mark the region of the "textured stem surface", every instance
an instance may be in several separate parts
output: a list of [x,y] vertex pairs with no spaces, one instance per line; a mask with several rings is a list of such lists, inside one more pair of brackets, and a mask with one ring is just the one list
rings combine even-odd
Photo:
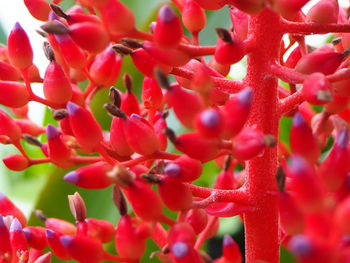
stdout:
[[[277,193],[277,188],[275,176],[277,165],[277,147],[266,148],[262,155],[252,159],[248,163],[248,176],[247,189],[250,194],[251,201],[258,210],[244,214],[246,253],[246,263],[254,263],[260,260],[271,263],[275,263],[279,262],[279,243],[278,212]],[[256,49],[249,54],[248,59],[248,67],[246,80],[249,86],[253,88],[253,103],[248,125],[256,127],[261,130],[266,134],[270,134],[278,138],[278,124],[279,120],[278,105],[277,78],[268,74],[271,65],[278,61],[282,32],[280,26],[280,19],[278,15],[269,10],[265,10],[257,15],[252,17],[249,26],[249,33],[254,37],[257,44]]]

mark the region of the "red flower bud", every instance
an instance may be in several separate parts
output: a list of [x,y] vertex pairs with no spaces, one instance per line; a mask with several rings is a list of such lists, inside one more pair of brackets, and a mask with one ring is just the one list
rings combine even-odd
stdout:
[[140,114],[140,110],[138,100],[134,93],[132,91],[132,82],[131,77],[127,74],[124,75],[124,80],[127,91],[122,98],[122,101],[120,109],[126,114],[129,116],[130,115],[134,113],[135,114]]
[[133,14],[129,8],[125,4],[118,0],[109,0],[108,2],[99,8],[103,22],[107,29],[111,34],[116,34],[121,37],[122,37],[134,30],[135,26],[135,19]]
[[147,155],[152,154],[159,150],[159,142],[158,137],[153,128],[145,119],[136,114],[132,114],[128,119],[123,120],[123,124],[124,132],[126,139],[130,147],[136,152],[143,155]]
[[108,86],[113,85],[116,81],[119,75],[122,62],[122,58],[116,55],[112,48],[109,47],[101,53],[96,56],[93,62],[90,67],[90,74],[92,78],[97,85]]
[[144,220],[148,221],[157,220],[162,214],[162,203],[158,195],[152,190],[151,186],[139,180],[135,180],[132,184],[128,186],[123,188],[123,190],[135,213],[138,216]]
[[346,179],[348,172],[350,172],[350,166],[349,162],[350,154],[348,145],[349,143],[349,134],[347,130],[343,128],[337,135],[336,140],[330,152],[324,161],[321,163],[319,173],[323,179],[327,187],[330,191],[334,191],[338,190],[342,186]]
[[290,138],[290,145],[293,153],[298,154],[302,156],[314,164],[318,160],[320,153],[320,148],[315,137],[314,136],[310,127],[305,121],[300,113],[296,113],[294,117],[291,129]]
[[59,164],[66,162],[70,157],[71,155],[71,151],[64,143],[61,138],[61,135],[55,126],[49,124],[47,127],[46,132],[48,140],[48,148],[49,156],[52,162]]
[[233,175],[232,171],[228,171],[224,170],[225,171],[220,172],[215,182],[215,187],[213,188],[220,189],[225,189],[229,190],[237,188],[236,187],[236,182]]
[[102,161],[93,164],[82,167],[74,171],[70,172],[64,176],[64,180],[70,183],[86,189],[101,189],[105,188],[109,186],[113,183],[112,179],[108,176],[108,172],[112,170],[112,166],[107,163]]
[[[12,249],[12,252],[15,258],[17,257],[17,253],[21,251],[26,251],[28,250],[27,246],[28,246],[26,237],[23,231],[21,223],[19,222],[17,218],[13,218],[13,219],[10,226],[10,237]],[[15,261],[17,262],[16,258]]]
[[201,135],[205,137],[211,138],[220,137],[221,133],[223,132],[224,126],[224,119],[222,114],[219,110],[215,109],[206,109],[199,113],[196,118],[195,123],[196,128]]
[[29,94],[25,85],[22,84],[17,82],[5,81],[0,81],[0,92],[2,95],[0,98],[0,104],[2,104],[9,107],[13,107],[16,108],[21,107],[25,105],[29,102]]
[[21,225],[26,225],[26,219],[24,215],[19,208],[16,207],[11,201],[11,200],[1,193],[0,194],[0,215],[5,216],[12,216],[18,219],[19,220]]
[[47,246],[48,245],[45,233],[45,228],[43,227],[38,227],[28,226],[23,229],[23,233],[24,232],[28,242],[29,246],[36,249],[41,250],[45,249]]
[[188,128],[192,128],[194,123],[195,116],[204,108],[204,103],[202,99],[198,94],[189,92],[184,90],[178,85],[171,85],[166,95],[167,102],[173,109],[177,118],[179,119],[182,124]]
[[299,46],[294,49],[293,50],[288,57],[284,64],[287,67],[291,68],[295,68],[295,67],[302,56],[301,51]]
[[324,24],[333,23],[337,23],[338,19],[339,12],[339,8],[338,1],[330,0],[321,0],[312,7],[308,12],[306,16],[307,20],[311,22],[321,23]]
[[196,234],[198,234],[202,232],[205,228],[207,226],[208,220],[208,216],[205,210],[203,209],[198,209],[192,208],[194,209],[191,209],[186,213],[185,222],[189,223],[192,227]]
[[349,97],[350,97],[350,91],[349,87],[350,83],[350,80],[346,79],[348,80],[344,80],[335,82],[332,83],[332,91],[336,94],[340,96]]
[[86,55],[79,48],[74,42],[69,35],[54,35],[62,55],[65,61],[69,66],[73,68],[80,69],[85,67],[87,62]]
[[63,245],[61,244],[60,239],[61,234],[59,234],[52,230],[48,229],[46,231],[46,237],[49,245],[52,251],[56,257],[63,260],[67,260],[71,259],[71,257],[68,253]]
[[56,232],[61,235],[72,235],[76,234],[76,227],[72,223],[56,218],[45,218],[45,227]]
[[197,179],[201,176],[202,170],[202,165],[200,161],[191,158],[186,155],[181,155],[180,157],[172,162],[168,163],[165,168],[164,171],[167,176],[186,182],[191,182]]
[[305,97],[305,100],[312,104],[317,105],[322,105],[327,103],[331,101],[332,100],[332,96],[330,91],[331,87],[331,84],[327,79],[324,74],[316,72],[316,73],[311,74],[308,78],[306,78],[303,84],[302,92],[304,97]]
[[142,88],[142,100],[144,104],[145,108],[150,109],[148,108],[160,109],[163,105],[163,95],[160,87],[155,79],[149,77],[145,77],[143,81]]
[[35,18],[41,21],[46,21],[48,20],[48,16],[51,10],[48,2],[47,2],[43,0],[24,0],[24,3],[31,15]]
[[70,236],[66,235],[60,237],[60,241],[67,251],[70,256],[74,259],[80,262],[98,263],[102,261],[104,256],[104,251],[101,243],[91,238],[82,236]]
[[155,43],[148,41],[144,41],[142,45],[142,46],[147,53],[148,53],[158,61],[163,64],[167,65],[168,66],[176,67],[185,65],[190,59],[190,56],[186,53],[177,49],[173,48],[162,49],[158,47]]
[[199,160],[202,162],[206,162],[215,158],[219,151],[219,141],[216,139],[203,138],[197,133],[186,133],[176,137],[175,147],[180,151],[186,154],[192,158]]
[[230,16],[232,23],[234,27],[236,36],[242,41],[246,39],[247,38],[248,30],[248,15],[245,13],[233,7],[231,7],[230,10]]
[[248,128],[244,128],[233,140],[233,148],[232,152],[235,158],[239,159],[240,160],[248,160],[256,156],[260,153],[261,153],[265,146],[264,137],[263,133],[262,133],[256,129]]
[[241,130],[246,122],[248,118],[251,106],[252,98],[252,88],[246,88],[238,93],[238,94],[230,98],[225,104],[223,109],[224,121],[224,138],[229,139],[238,134]]
[[304,56],[299,60],[295,68],[299,72],[305,74],[311,74],[317,72],[322,73],[326,75],[334,73],[339,66],[343,60],[347,55],[347,53],[343,53],[343,54],[330,51],[323,52],[315,51]]
[[50,101],[59,104],[63,104],[71,100],[72,96],[72,89],[71,84],[68,78],[65,74],[61,66],[55,61],[51,61],[47,68],[46,67],[45,75],[43,83],[45,97]]
[[28,159],[22,155],[18,154],[12,154],[14,155],[5,156],[7,157],[3,158],[3,161],[7,168],[14,171],[20,171],[24,170],[29,167],[30,164]]
[[219,38],[215,52],[215,59],[218,63],[223,64],[228,64],[230,65],[239,62],[245,55],[246,54],[245,47],[241,41],[236,37],[229,33],[227,30],[223,29],[217,29],[217,31]]
[[279,205],[280,223],[283,230],[289,235],[294,235],[298,234],[303,233],[304,229],[304,222],[305,220],[304,215],[298,206],[298,205],[292,196],[287,192],[280,192],[279,195]]
[[32,65],[33,55],[33,51],[28,37],[26,33],[18,22],[17,22],[11,32],[8,38],[8,57],[11,64],[15,67],[21,69],[26,69]]
[[179,19],[174,12],[170,6],[165,5],[160,8],[158,15],[157,22],[154,31],[154,40],[156,44],[163,48],[174,48],[179,44],[181,40],[183,35],[182,26]]
[[242,261],[242,257],[238,244],[233,240],[231,236],[227,235],[225,235],[223,241],[223,255],[224,259],[231,263],[241,263]]
[[120,218],[118,225],[116,229],[115,244],[116,249],[119,255],[123,257],[136,260],[141,258],[144,253],[146,244],[145,243],[145,237],[138,235],[137,231],[137,227],[134,223],[132,217],[125,215]]
[[164,73],[168,73],[171,69],[171,67],[167,65],[165,65],[161,63],[148,53],[148,52],[141,48],[135,50],[130,54],[133,62],[135,66],[140,72],[148,77],[154,77],[155,68],[160,67]]
[[293,20],[296,15],[306,3],[310,1],[311,0],[275,0],[273,3],[274,9],[278,12],[283,16],[288,19]]
[[114,225],[111,223],[105,220],[96,219],[92,218],[87,218],[86,221],[88,228],[88,235],[93,238],[99,240],[103,243],[107,243],[111,241],[114,237],[115,233]]
[[180,222],[176,224],[169,230],[168,235],[168,242],[170,250],[173,252],[173,247],[176,243],[181,242],[193,248],[193,247],[195,243],[195,233],[193,229],[190,224],[184,222]]
[[0,80],[7,81],[16,81],[20,79],[20,75],[17,69],[12,66],[9,64],[2,61],[0,61]]
[[315,172],[313,166],[300,156],[293,156],[290,162],[289,167],[286,172],[288,177],[287,188],[298,204],[305,212],[313,212],[318,211],[324,207],[325,203],[325,192],[323,187]]
[[[104,50],[108,46],[109,42],[109,38],[102,26],[96,23],[88,22],[82,22],[84,23],[79,23],[72,25],[69,29],[70,35],[76,44],[81,48],[91,53],[96,54]],[[91,36],[94,36],[94,41],[91,41]]]
[[2,216],[0,216],[0,255],[9,254],[9,255],[11,254],[11,250],[10,235],[9,230],[6,225],[4,221],[4,217]]
[[182,19],[183,23],[188,30],[194,33],[200,32],[205,26],[206,22],[206,15],[204,11],[200,6],[195,0],[186,0],[185,3],[184,7],[182,11]]
[[164,177],[161,181],[158,186],[160,196],[165,205],[171,210],[175,211],[186,210],[190,208],[192,204],[192,194],[190,189],[183,183],[178,180],[174,179],[170,177]]
[[121,156],[129,156],[134,153],[134,151],[129,145],[126,140],[126,139],[123,126],[123,122],[124,122],[121,118],[115,117],[114,117],[112,121],[110,133],[110,141],[111,145],[116,153]]
[[98,123],[95,119],[91,113],[75,104],[71,102],[68,102],[67,106],[69,117],[70,125],[75,137],[80,145],[85,148],[89,149],[93,149],[99,146],[103,139],[102,130]]
[[45,129],[42,127],[33,122],[32,120],[28,119],[17,119],[15,120],[16,124],[20,127],[22,133],[24,134],[28,134],[32,136],[36,137],[45,132]]

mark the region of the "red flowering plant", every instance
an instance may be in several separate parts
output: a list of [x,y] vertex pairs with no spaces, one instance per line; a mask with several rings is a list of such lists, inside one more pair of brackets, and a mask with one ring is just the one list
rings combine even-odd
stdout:
[[[113,189],[113,196],[103,200],[115,204],[120,216],[117,223],[88,216],[89,205],[99,206],[100,200],[90,200],[87,206],[78,192],[68,196],[70,209],[76,223],[50,216],[50,211],[35,211],[44,226],[33,226],[7,196],[0,195],[0,262],[51,262],[52,255],[61,260],[72,260],[84,263],[111,262],[141,262],[216,263],[260,262],[279,263],[281,246],[290,251],[297,262],[308,263],[348,262],[350,258],[349,234],[350,204],[349,101],[350,97],[349,40],[350,26],[347,12],[334,0],[320,0],[306,13],[301,9],[309,0],[177,0],[161,4],[147,32],[137,29],[133,12],[120,0],[80,0],[68,10],[63,9],[61,1],[24,0],[32,16],[44,22],[39,31],[44,39],[44,52],[49,62],[44,75],[40,76],[33,62],[33,51],[27,35],[19,23],[15,25],[8,38],[7,46],[0,47],[0,103],[4,106],[0,112],[0,140],[2,144],[12,144],[19,152],[2,158],[4,163],[10,170],[19,171],[44,163],[51,163],[65,171],[63,178],[52,175],[53,188],[58,198],[63,198],[60,188],[64,181],[73,185],[75,190],[86,189]],[[245,251],[242,255],[236,242],[228,234],[224,237],[221,257],[212,260],[202,245],[218,232],[219,218],[239,216],[244,224]],[[207,10],[229,9],[230,28],[216,28],[217,42],[212,46],[201,45],[199,35],[206,25]],[[41,127],[28,118],[28,104],[31,100],[50,107],[51,123]],[[305,35],[335,33],[337,37],[330,43],[315,49],[306,43]],[[239,81],[226,78],[232,65],[241,61],[247,57],[247,75]],[[203,164],[213,162],[220,170],[220,174],[211,173],[214,184],[206,188],[198,183],[206,168]],[[143,76],[142,84],[134,85],[131,71],[121,73],[122,65],[130,62]],[[292,119],[288,141],[279,139],[280,120]],[[27,142],[37,146],[43,157],[34,157],[24,146]],[[32,83],[42,83],[44,98],[34,94]],[[156,246],[150,257],[145,259],[146,241]],[[115,251],[109,252],[107,243],[115,246]],[[97,121],[96,107],[103,117]],[[141,89],[139,98],[134,94]],[[187,129],[174,129],[179,125]],[[56,203],[51,200],[51,210]]]

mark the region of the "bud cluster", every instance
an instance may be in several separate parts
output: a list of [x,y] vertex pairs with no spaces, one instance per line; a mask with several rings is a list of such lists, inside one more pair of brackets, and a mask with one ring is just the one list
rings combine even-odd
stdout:
[[[349,102],[350,98],[349,40],[350,28],[346,11],[341,8],[336,0],[320,0],[306,14],[301,9],[309,0],[176,0],[160,6],[147,33],[137,29],[133,12],[121,0],[77,0],[77,4],[67,10],[60,8],[58,0],[51,4],[44,0],[24,0],[29,12],[43,23],[39,32],[44,37],[43,50],[49,62],[42,78],[33,62],[33,51],[27,34],[18,22],[8,37],[8,46],[0,46],[0,103],[9,110],[0,110],[0,143],[14,145],[20,152],[2,158],[6,168],[20,172],[35,164],[50,163],[67,170],[63,180],[80,188],[91,189],[113,188],[113,201],[120,215],[116,225],[101,219],[88,218],[84,201],[78,193],[68,196],[70,208],[76,224],[56,218],[48,218],[40,211],[35,211],[45,226],[28,226],[24,215],[6,196],[0,195],[0,262],[51,262],[51,253],[60,259],[88,263],[108,261],[138,263],[145,254],[146,241],[151,240],[160,248],[151,255],[162,262],[185,263],[238,263],[244,260],[236,242],[228,235],[224,237],[221,257],[213,260],[201,250],[203,243],[217,233],[220,217],[243,216],[246,233],[246,262],[278,262],[280,244],[290,250],[300,263],[347,262],[350,258],[349,248],[350,188]],[[229,6],[232,29],[216,28],[217,45],[201,47],[199,35],[206,25],[206,10],[216,10]],[[28,116],[28,104],[32,100],[51,108],[56,125],[38,126]],[[110,90],[105,104],[101,106],[112,119],[108,129],[104,130],[91,109],[91,101],[99,90]],[[214,160],[220,171],[212,188],[199,186],[193,183],[203,175],[203,164]],[[304,35],[336,32],[340,38],[316,49],[307,45]],[[247,76],[241,80],[226,79],[231,66],[244,58],[248,58]],[[121,72],[123,63],[129,57],[138,71],[144,75],[141,88],[134,85],[131,74]],[[278,139],[279,119],[293,117],[288,145]],[[40,148],[43,158],[32,158],[22,145],[24,141]],[[31,88],[34,82],[42,84],[44,97],[37,96]],[[107,253],[103,245],[113,240],[117,255]],[[180,133],[168,119],[170,113],[186,131]],[[165,215],[164,208],[177,212],[177,219]],[[177,149],[178,153],[169,152],[170,145]],[[285,87],[278,86],[278,80],[284,81]],[[281,38],[288,33],[289,43]],[[318,114],[313,104],[322,107]],[[124,87],[115,83],[121,78]],[[331,137],[334,142],[330,147],[328,142]]]

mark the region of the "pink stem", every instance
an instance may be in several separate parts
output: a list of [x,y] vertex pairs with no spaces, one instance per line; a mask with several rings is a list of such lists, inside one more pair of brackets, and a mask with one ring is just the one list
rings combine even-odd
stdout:
[[270,68],[270,72],[271,74],[285,82],[293,84],[296,84],[303,83],[306,78],[307,78],[307,75],[303,74],[298,72],[293,69],[276,64],[271,64]]
[[307,35],[312,34],[320,34],[333,33],[350,32],[350,24],[328,24],[312,23],[296,22],[292,22],[284,20],[282,23],[282,30],[286,33],[294,33]]
[[287,97],[279,101],[279,107],[278,105],[279,114],[282,115],[294,109],[297,105],[301,104],[305,100],[301,92],[299,91],[298,91]]

